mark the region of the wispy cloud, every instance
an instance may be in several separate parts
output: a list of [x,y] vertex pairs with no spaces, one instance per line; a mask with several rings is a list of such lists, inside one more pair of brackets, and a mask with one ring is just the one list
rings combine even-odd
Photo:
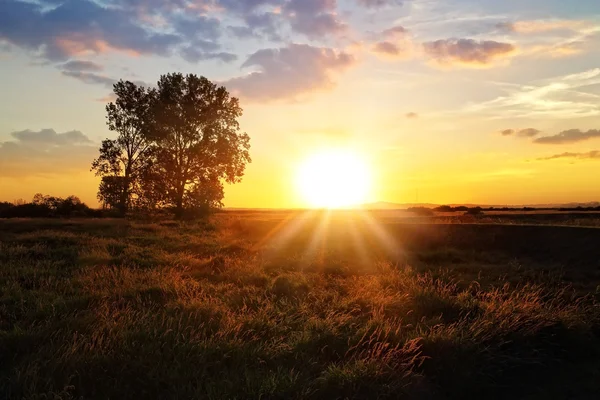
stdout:
[[60,65],[60,68],[66,71],[92,71],[97,72],[103,70],[102,66],[96,63],[90,61],[76,60],[72,60]]
[[517,49],[516,46],[510,43],[504,43],[490,40],[478,41],[471,39],[447,39],[423,43],[425,54],[431,58],[437,65],[446,66],[459,65],[473,67],[486,67],[492,65],[495,61],[506,59],[514,55]]
[[525,129],[521,129],[517,130],[513,129],[507,129],[500,132],[503,136],[510,136],[512,135],[523,138],[530,138],[538,135],[541,131],[537,129],[533,128],[527,128]]
[[532,83],[527,85],[505,84],[498,84],[507,93],[489,101],[477,104],[472,104],[466,107],[464,111],[490,115],[494,117],[506,118],[539,117],[568,118],[593,116],[600,115],[600,96],[581,90],[591,85],[600,84],[600,67],[579,73],[555,77],[551,79]]
[[76,71],[65,70],[61,72],[65,76],[77,79],[84,83],[89,84],[98,84],[103,85],[111,89],[116,81],[115,79],[102,75],[90,72]]
[[597,150],[581,153],[566,152],[547,157],[538,158],[537,161],[545,161],[559,159],[600,159],[600,151]]
[[580,142],[585,141],[596,138],[600,138],[600,130],[595,129],[586,131],[582,131],[578,129],[570,129],[562,132],[556,135],[537,138],[533,143],[544,144],[568,144]]
[[566,30],[577,31],[589,25],[587,22],[582,20],[554,19],[548,19],[544,20],[524,20],[513,22],[502,22],[495,25],[500,29],[512,32],[528,34],[561,30]]

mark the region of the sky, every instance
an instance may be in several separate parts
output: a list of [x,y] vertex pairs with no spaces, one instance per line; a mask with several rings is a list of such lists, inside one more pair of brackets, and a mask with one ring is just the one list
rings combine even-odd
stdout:
[[600,2],[596,0],[234,0],[1,0],[0,9],[0,200],[30,199],[37,192],[58,196],[74,194],[94,206],[99,179],[89,170],[102,139],[116,137],[107,127],[104,106],[111,100],[112,85],[119,78],[153,86],[161,75],[172,72],[195,73],[226,86],[240,101],[244,111],[240,127],[251,136],[251,159],[242,183],[226,187],[226,207],[304,207],[294,179],[303,160],[324,149],[347,149],[360,155],[370,166],[372,181],[367,201],[502,204],[532,204],[600,201]]

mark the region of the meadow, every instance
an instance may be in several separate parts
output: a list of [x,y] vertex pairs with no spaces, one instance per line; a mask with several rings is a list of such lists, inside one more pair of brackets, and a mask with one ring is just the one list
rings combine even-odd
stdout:
[[377,398],[461,399],[465,398],[594,399],[600,391],[600,232],[597,214],[548,216],[486,215],[478,218],[442,214],[429,219],[384,212],[228,211],[200,221],[101,219],[0,219],[0,399],[301,399],[354,399]]

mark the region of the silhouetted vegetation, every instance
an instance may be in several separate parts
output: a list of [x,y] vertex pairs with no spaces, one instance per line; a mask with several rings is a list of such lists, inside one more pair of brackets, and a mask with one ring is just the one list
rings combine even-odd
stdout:
[[597,229],[508,226],[397,224],[380,219],[376,222],[402,252],[394,252],[369,229],[370,224],[350,213],[331,214],[324,236],[314,235],[322,224],[321,217],[307,218],[290,237],[285,229],[268,237],[290,214],[257,212],[237,215],[225,212],[199,222],[164,221],[149,223],[121,220],[68,220],[0,221],[0,399],[124,399],[128,398],[285,399],[383,398],[446,399],[482,398],[491,399],[520,398],[538,399],[595,398],[600,389],[600,319],[597,252],[589,245],[598,241]]
[[107,208],[114,208],[124,213],[133,208],[149,211],[159,209],[173,210],[176,216],[204,214],[212,209],[221,207],[224,195],[223,182],[232,183],[239,182],[244,173],[246,164],[250,162],[248,135],[240,132],[237,119],[243,114],[237,98],[231,97],[224,87],[220,87],[203,77],[176,73],[161,76],[156,89],[141,87],[131,82],[120,81],[113,86],[117,99],[106,107],[109,130],[117,133],[117,138],[103,140],[99,158],[93,161],[92,168],[102,179],[98,194],[99,199]]
[[484,214],[483,213],[483,209],[480,207],[472,207],[474,208],[469,208],[465,213],[465,215],[472,215],[476,216]]
[[435,213],[432,209],[424,207],[408,207],[407,211],[419,216],[431,216],[435,215]]
[[102,211],[92,209],[75,196],[70,196],[66,198],[62,198],[45,195],[39,193],[34,196],[32,201],[28,203],[21,201],[13,203],[5,202],[0,204],[0,218],[44,218],[67,217],[103,217]]
[[584,207],[580,206],[576,207],[540,207],[536,208],[530,207],[475,207],[459,206],[454,207],[452,206],[445,205],[433,208],[433,211],[446,213],[455,212],[466,212],[473,208],[477,208],[482,211],[511,212],[531,212],[552,211],[575,212],[583,212],[600,211],[600,206],[590,207]]
[[466,206],[458,206],[454,207],[445,205],[439,207],[433,208],[434,211],[439,212],[467,212],[470,208]]

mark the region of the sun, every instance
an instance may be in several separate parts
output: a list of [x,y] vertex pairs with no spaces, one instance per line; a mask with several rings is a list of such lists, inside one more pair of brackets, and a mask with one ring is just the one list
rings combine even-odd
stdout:
[[355,206],[365,202],[371,188],[371,175],[367,163],[357,154],[351,151],[339,149],[325,150],[314,154],[304,161],[298,169],[297,184],[300,194],[311,207],[322,208],[345,208]]

